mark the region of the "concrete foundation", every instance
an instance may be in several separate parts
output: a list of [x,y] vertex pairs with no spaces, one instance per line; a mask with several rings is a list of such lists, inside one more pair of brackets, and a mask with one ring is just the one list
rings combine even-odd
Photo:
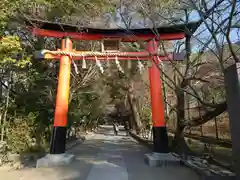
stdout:
[[172,153],[157,153],[153,152],[155,153],[151,153],[145,154],[145,155],[144,159],[145,163],[152,167],[166,166],[179,165],[180,165],[180,159],[179,159],[171,154]]
[[74,157],[74,155],[70,154],[62,153],[64,154],[48,154],[44,157],[37,160],[36,168],[47,167],[52,167],[68,165],[73,161]]

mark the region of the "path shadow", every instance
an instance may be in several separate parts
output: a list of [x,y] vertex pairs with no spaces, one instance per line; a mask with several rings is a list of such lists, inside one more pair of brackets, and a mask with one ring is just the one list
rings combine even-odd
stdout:
[[[75,160],[68,166],[59,167],[53,168],[41,168],[37,169],[29,167],[30,171],[26,169],[19,170],[20,174],[21,172],[26,178],[22,180],[29,179],[34,180],[36,176],[38,180],[48,179],[51,180],[87,180],[89,174],[93,165],[97,164],[106,163],[106,158],[99,158],[99,154],[104,155],[102,156],[107,156],[108,162],[115,166],[123,167],[120,161],[124,158],[124,168],[126,168],[129,176],[128,180],[146,180],[144,179],[153,180],[157,179],[180,180],[189,180],[188,176],[192,175],[188,172],[182,172],[182,168],[176,168],[176,167],[164,169],[165,168],[152,168],[148,166],[144,163],[144,154],[151,151],[147,148],[142,146],[135,141],[131,137],[115,136],[111,136],[109,130],[111,128],[105,128],[98,131],[95,136],[86,139],[83,143],[76,146],[68,150],[68,153],[75,154]],[[114,176],[112,179],[114,180]]]

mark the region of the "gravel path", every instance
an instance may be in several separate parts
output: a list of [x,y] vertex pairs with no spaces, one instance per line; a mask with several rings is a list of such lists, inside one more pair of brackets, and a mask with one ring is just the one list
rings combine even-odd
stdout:
[[79,145],[68,151],[71,153],[75,154],[75,161],[70,165],[65,167],[47,168],[25,168],[15,171],[0,170],[0,175],[1,179],[12,180],[89,180],[159,180],[198,180],[199,178],[195,172],[183,166],[175,167],[154,168],[146,165],[143,160],[144,154],[149,151],[149,150],[136,143],[133,139],[127,136],[122,132],[117,136],[113,136],[112,127],[110,126],[103,126],[96,135],[87,136],[83,144]]

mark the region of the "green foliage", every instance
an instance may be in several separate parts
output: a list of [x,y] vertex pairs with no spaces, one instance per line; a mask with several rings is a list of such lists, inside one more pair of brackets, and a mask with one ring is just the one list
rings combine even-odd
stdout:
[[1,63],[12,63],[16,62],[16,59],[14,58],[10,58],[13,56],[17,56],[18,53],[21,52],[22,49],[20,44],[19,37],[15,36],[4,36],[6,37],[2,37],[0,43],[0,55]]
[[13,10],[12,12],[14,5],[13,6],[14,2],[15,1],[5,0],[1,0],[0,13],[1,11],[0,16],[0,37],[3,34],[4,30],[4,29],[8,23],[9,17],[12,14]]
[[151,107],[145,106],[142,110],[141,114],[141,118],[146,127],[148,127],[149,128],[152,124],[152,120],[151,116],[152,118]]
[[[36,149],[37,151],[41,151],[45,149],[45,147],[43,147],[47,145],[45,134],[44,136],[43,132],[40,136],[36,137],[36,132],[38,132],[39,134],[38,128],[35,122],[38,115],[39,114],[30,113],[26,116],[18,116],[16,120],[16,117],[11,117],[15,119],[9,119],[8,128],[9,129],[6,138],[8,146],[8,150],[9,150],[16,153],[20,153],[27,150],[28,151],[32,151]],[[36,139],[39,138],[41,139]]]
[[111,99],[108,94],[108,87],[104,85],[102,79],[101,81],[101,77],[99,77],[88,86],[86,87],[80,88],[76,94],[75,95],[76,98],[73,98],[70,103],[69,112],[69,126],[74,125],[74,126],[78,125],[82,125],[86,128],[93,126],[96,126],[97,121],[103,116],[106,106],[110,101]]
[[[31,36],[24,26],[22,19],[24,17],[52,20],[57,19],[71,24],[72,23],[89,23],[95,18],[107,12],[112,14],[116,13],[116,8],[111,1],[105,0],[80,1],[70,0],[17,0],[13,1],[9,0],[2,0],[0,10],[0,80],[5,86],[0,89],[0,96],[1,100],[0,107],[0,115],[3,115],[2,111],[7,113],[4,138],[8,144],[8,149],[14,152],[20,153],[24,151],[29,151],[46,149],[50,140],[51,131],[51,127],[53,123],[59,63],[33,59],[32,55],[35,50],[43,47],[47,49],[57,49],[56,44],[56,40],[49,38],[38,38]],[[126,69],[127,65],[124,61],[122,64],[126,74],[119,73],[116,67],[111,68],[108,75],[96,73],[92,76],[89,76],[82,70],[79,75],[72,72],[71,90],[69,103],[68,128],[77,127],[91,128],[104,119],[105,109],[109,103],[114,104],[124,100],[128,91],[130,81],[138,76],[136,65],[134,61],[132,70]],[[150,108],[145,108],[142,114],[145,121],[150,122]],[[81,47],[88,47],[87,42],[81,42]],[[6,105],[6,100],[10,97],[9,105]],[[80,83],[88,79],[84,84]]]
[[30,58],[30,57],[25,55],[21,46],[19,37],[18,36],[14,36],[8,35],[10,36],[5,36],[1,38],[0,43],[0,62],[1,66],[6,66],[13,65],[18,67],[23,68],[27,65],[31,65]]
[[[106,1],[101,0],[78,2],[70,0],[66,1],[42,0],[28,1],[30,0],[18,1],[1,0],[0,15],[0,81],[4,83],[11,84],[10,95],[11,99],[7,109],[7,114],[4,138],[8,143],[8,149],[19,153],[25,151],[46,149],[50,139],[51,128],[53,121],[57,81],[58,67],[58,63],[52,62],[50,67],[50,62],[36,60],[32,58],[33,51],[44,46],[45,39],[37,39],[27,35],[27,31],[21,26],[23,15],[30,17],[34,16],[33,12],[40,13],[38,17],[50,19],[57,17],[63,20],[72,20],[72,15],[79,16],[84,14],[90,17],[93,17],[100,14],[101,11],[107,11]],[[106,104],[108,101],[108,97],[104,96],[105,91],[98,91],[100,84],[96,88],[99,78],[94,80],[95,85],[90,83],[84,88],[80,88],[75,92],[70,92],[74,94],[69,103],[69,122],[68,127],[93,124],[102,114]],[[0,115],[2,115],[6,108],[7,91],[6,87],[1,87],[0,92],[1,101],[0,106],[1,111]],[[55,42],[49,38],[45,48],[57,48],[52,46]],[[77,77],[79,83],[84,77],[84,71],[82,75]],[[9,79],[9,72],[13,74]],[[84,93],[89,91],[92,93]],[[0,123],[0,127],[4,126]]]

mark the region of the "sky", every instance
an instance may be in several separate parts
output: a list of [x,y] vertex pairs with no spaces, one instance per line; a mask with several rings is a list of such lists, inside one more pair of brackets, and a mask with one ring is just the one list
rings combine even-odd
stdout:
[[[233,29],[231,32],[230,37],[231,41],[234,42],[238,41],[240,40],[237,33],[237,29]],[[200,18],[197,12],[195,11],[191,13],[190,18],[191,21],[196,21],[200,19]],[[209,35],[210,34],[206,31],[200,35],[202,35],[202,37],[208,37]],[[206,27],[203,23],[201,26],[202,26],[201,29],[206,29]],[[223,15],[222,17],[224,18],[226,15],[228,13],[224,13],[225,15],[225,16]]]
[[[208,40],[211,35],[207,29],[206,25],[203,23],[198,29],[195,34],[199,34],[196,37],[202,40],[203,42]],[[236,33],[238,32],[237,29],[232,29],[230,33],[230,39],[232,43],[234,43],[240,41],[240,36]],[[196,43],[192,43],[192,50],[195,52],[200,51],[198,50],[202,48],[202,46],[199,46],[199,45],[198,40],[195,40]],[[192,14],[190,16],[191,21],[196,21],[200,18],[197,12],[192,12]],[[223,42],[220,44],[224,44],[227,43],[226,38],[220,35],[217,36],[219,42]],[[211,47],[209,48],[214,48],[215,44],[213,41],[209,46]],[[224,19],[226,15],[227,14],[229,13],[224,13],[222,16]],[[197,43],[198,45],[196,45]],[[221,41],[222,40],[224,41]]]
[[[204,23],[197,29],[197,30],[194,35],[195,36],[203,41],[207,41],[209,38],[211,34],[208,31]],[[115,21],[115,25],[119,27],[125,28],[125,26],[122,20],[121,20],[122,18],[119,11],[117,11],[116,16],[114,20]],[[240,41],[240,37],[237,33],[237,29],[232,29],[231,33],[230,34],[230,38],[233,43],[239,41]],[[134,24],[134,28],[143,28],[142,22],[143,22],[142,18],[138,18],[140,19],[134,19],[132,20],[132,24]],[[190,15],[190,21],[196,21],[200,19],[198,12],[194,11],[193,11],[192,12]],[[200,41],[195,39],[195,40],[192,41],[193,52],[199,50],[199,42]],[[225,18],[229,15],[230,11],[230,8],[228,8],[224,10],[220,16],[220,18],[226,19]],[[223,43],[226,43],[226,39],[225,39],[221,37],[223,36],[219,35],[217,37],[221,42],[221,38],[223,39]],[[215,2],[210,0],[208,6],[211,7],[212,7],[212,3]],[[226,3],[221,6],[223,7],[229,4]],[[238,2],[237,7],[240,7],[240,3],[239,4]],[[182,16],[183,14],[181,13],[178,15]],[[212,47],[214,44],[215,43],[212,43]],[[214,21],[217,22],[217,21],[218,20]],[[212,23],[211,21],[210,23]]]

